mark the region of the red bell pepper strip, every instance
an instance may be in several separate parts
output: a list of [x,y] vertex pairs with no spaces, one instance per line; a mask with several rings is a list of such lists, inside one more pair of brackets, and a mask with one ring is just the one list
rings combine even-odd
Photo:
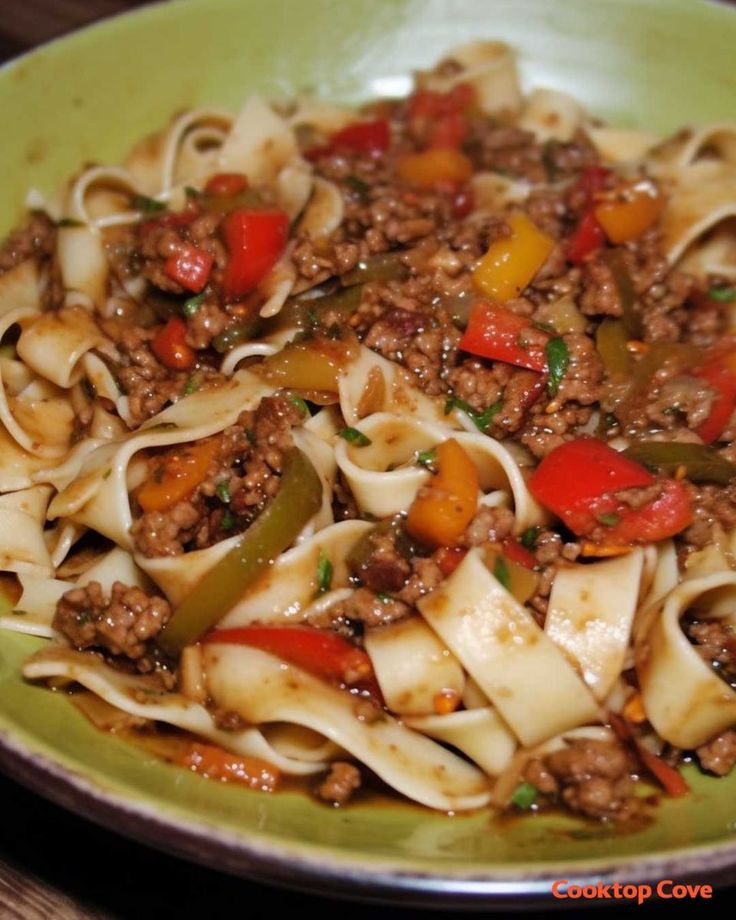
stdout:
[[451,575],[463,560],[468,551],[466,548],[457,546],[445,546],[436,551],[433,557],[441,572],[445,578]]
[[250,626],[246,627],[211,631],[204,636],[202,643],[222,643],[248,646],[262,650],[304,669],[317,676],[328,681],[361,687],[380,697],[371,661],[367,653],[336,633],[305,627]]
[[229,257],[223,276],[223,292],[227,301],[239,300],[252,291],[273,267],[283,253],[288,238],[289,222],[286,212],[274,209],[261,210],[247,209],[238,209],[226,215],[222,223],[222,231]]
[[427,146],[431,148],[460,148],[468,132],[468,121],[462,113],[455,111],[441,116],[430,128]]
[[172,370],[188,370],[195,364],[195,351],[186,343],[187,325],[180,317],[172,316],[154,338],[151,344],[152,351],[158,360],[166,367]]
[[374,119],[376,120],[353,122],[331,136],[328,145],[329,152],[345,151],[370,154],[384,152],[390,146],[390,127],[387,119]]
[[514,537],[507,537],[501,543],[503,554],[510,561],[515,562],[529,569],[533,570],[537,567],[538,562],[534,555],[525,548]]
[[696,434],[702,439],[704,443],[709,444],[717,440],[726,428],[736,408],[736,375],[727,364],[717,361],[696,369],[691,373],[703,380],[715,391],[715,395],[708,418],[695,429]]
[[177,212],[168,212],[156,217],[143,221],[139,225],[139,232],[142,238],[153,232],[165,227],[174,229],[186,226],[192,223],[198,217],[200,212],[194,207],[189,207],[184,210]]
[[662,480],[662,491],[653,501],[639,508],[633,508],[616,498],[616,493],[627,489],[652,485],[657,481],[648,470],[618,453],[600,440],[586,437],[562,444],[545,457],[529,480],[529,488],[536,499],[555,514],[577,536],[587,536],[595,530],[605,530],[601,543],[605,545],[624,545],[657,541],[678,533],[691,523],[693,516],[692,503],[686,486],[681,481]]
[[470,314],[467,327],[460,342],[461,349],[475,355],[501,361],[542,373],[547,370],[546,343],[549,337],[545,334],[535,330],[535,338],[543,338],[545,342],[525,345],[525,335],[532,326],[530,319],[518,315],[509,310],[486,301],[479,301],[473,307]]
[[167,258],[164,265],[164,273],[172,280],[188,291],[196,294],[201,292],[207,283],[210,275],[214,260],[210,253],[193,245],[187,244],[177,253]]
[[584,263],[590,255],[598,250],[604,245],[606,238],[605,233],[592,210],[588,210],[582,217],[567,244],[567,260],[576,265]]
[[576,186],[585,196],[585,210],[576,228],[568,242],[567,251],[567,259],[574,264],[581,264],[587,260],[589,256],[604,245],[606,238],[605,232],[595,216],[594,209],[597,203],[596,197],[605,187],[611,171],[605,167],[591,166],[583,170]]
[[217,197],[231,197],[237,195],[246,189],[248,185],[246,176],[240,173],[219,173],[212,176],[206,184],[204,189],[205,193]]

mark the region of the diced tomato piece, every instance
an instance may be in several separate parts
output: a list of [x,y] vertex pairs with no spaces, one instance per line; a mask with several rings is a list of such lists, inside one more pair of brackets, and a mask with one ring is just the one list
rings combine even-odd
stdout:
[[208,252],[191,244],[186,244],[176,254],[169,257],[164,264],[164,273],[171,279],[187,290],[193,293],[200,293],[206,285],[210,275],[214,260],[212,255]]
[[287,242],[289,230],[288,216],[284,211],[273,209],[256,210],[247,208],[234,210],[225,217],[222,223],[222,231],[229,257],[223,279],[223,294],[228,301],[239,300],[252,291],[273,267],[282,254]]
[[172,370],[188,370],[195,364],[195,351],[186,343],[187,325],[180,317],[172,316],[154,338],[151,345],[153,353],[163,365]]

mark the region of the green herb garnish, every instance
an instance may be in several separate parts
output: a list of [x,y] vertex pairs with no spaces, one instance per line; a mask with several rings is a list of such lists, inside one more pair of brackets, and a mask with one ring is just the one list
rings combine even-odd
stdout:
[[84,222],[73,218],[66,217],[61,219],[56,223],[57,228],[66,228],[81,227],[85,226]]
[[311,414],[308,406],[305,400],[301,397],[295,394],[289,394],[289,401],[295,406],[302,416],[308,418]]
[[736,288],[730,287],[713,287],[708,292],[708,298],[721,302],[729,302],[736,301]]
[[614,512],[609,513],[602,513],[597,516],[597,519],[602,525],[612,527],[619,523],[620,519],[620,515]]
[[522,810],[528,810],[535,804],[538,794],[538,789],[532,784],[528,782],[521,782],[516,788],[511,798],[511,802],[518,808]]
[[416,462],[417,464],[426,468],[432,468],[436,460],[436,450],[435,448],[417,452]]
[[236,523],[236,519],[229,509],[226,509],[222,517],[221,522],[221,528],[224,530],[232,530]]
[[372,443],[370,439],[356,428],[349,427],[339,431],[338,435],[348,442],[358,447],[362,447],[370,445]]
[[134,209],[146,213],[153,213],[166,210],[166,204],[155,199],[144,195],[136,195],[131,198],[131,203]]
[[194,374],[189,376],[182,391],[184,396],[190,395],[195,392],[200,388],[202,381],[198,374]]
[[520,537],[520,541],[523,547],[531,551],[535,549],[537,540],[543,529],[540,525],[534,525],[523,531]]
[[333,573],[333,565],[323,550],[320,550],[317,566],[317,573],[316,573],[318,589],[317,593],[321,595],[330,590]]
[[487,407],[481,412],[477,411],[467,402],[455,396],[451,396],[446,399],[444,410],[444,414],[447,415],[455,409],[462,411],[469,417],[478,430],[485,434],[496,415],[502,407],[502,402],[499,401]]
[[508,565],[503,556],[498,556],[494,565],[493,573],[497,580],[501,583],[503,587],[509,590],[511,581]]
[[217,483],[216,490],[216,495],[223,504],[229,504],[232,499],[228,483],[224,481]]
[[390,602],[391,596],[385,592],[379,592],[375,595],[378,601],[383,604]]
[[197,312],[202,303],[204,302],[206,295],[204,292],[186,300],[182,306],[182,311],[187,318],[192,318]]
[[546,350],[548,365],[548,374],[547,389],[549,397],[553,397],[557,394],[562,379],[569,364],[570,358],[569,350],[564,340],[560,336],[552,339],[547,343]]

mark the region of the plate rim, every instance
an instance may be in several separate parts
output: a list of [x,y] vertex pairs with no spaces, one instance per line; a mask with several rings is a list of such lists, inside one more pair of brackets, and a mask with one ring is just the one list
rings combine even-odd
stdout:
[[335,850],[318,843],[303,843],[250,831],[239,833],[201,820],[174,815],[169,805],[159,813],[148,796],[137,797],[102,787],[93,774],[66,765],[17,736],[4,725],[0,727],[0,770],[33,792],[91,822],[138,843],[230,875],[272,886],[282,885],[314,895],[407,906],[472,910],[509,907],[532,908],[556,902],[551,883],[564,877],[571,884],[588,885],[618,881],[628,884],[654,884],[663,879],[711,884],[715,887],[733,883],[736,864],[736,839],[683,847],[625,858],[616,857],[570,862],[489,863],[487,869],[467,871],[432,868],[406,858],[398,866],[395,859]]

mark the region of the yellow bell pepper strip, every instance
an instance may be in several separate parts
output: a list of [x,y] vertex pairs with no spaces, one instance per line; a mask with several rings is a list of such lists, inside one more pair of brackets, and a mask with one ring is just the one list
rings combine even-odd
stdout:
[[320,391],[336,393],[338,388],[338,379],[354,356],[354,349],[350,342],[317,337],[303,341],[288,343],[282,350],[266,358],[261,364],[252,366],[251,370],[278,387],[301,390]]
[[479,489],[478,472],[472,460],[460,444],[454,439],[449,439],[436,447],[436,459],[437,473],[421,488],[409,509],[405,527],[409,534],[424,544],[435,548],[453,545],[474,517],[477,509]]
[[286,454],[279,490],[270,503],[231,549],[202,579],[180,605],[159,635],[159,645],[164,652],[174,657],[219,621],[237,602],[243,594],[293,541],[312,516],[319,510],[322,500],[322,486],[320,478],[307,456],[297,448],[291,448]]
[[554,238],[541,231],[524,212],[515,212],[507,220],[512,233],[492,243],[474,271],[474,283],[481,292],[496,301],[503,303],[514,297],[520,296],[547,259],[555,246]]
[[215,438],[179,447],[155,459],[149,478],[142,485],[134,495],[144,512],[164,511],[188,497],[201,482],[206,478],[209,468],[216,456],[220,445],[220,438]]
[[615,384],[625,384],[631,379],[632,357],[627,348],[629,336],[622,320],[607,318],[601,323],[596,333],[596,348],[603,363],[608,379]]
[[594,209],[595,217],[603,229],[609,241],[617,245],[636,240],[657,221],[664,207],[664,199],[654,184],[646,180],[618,188],[608,200],[601,201]]
[[397,165],[397,172],[400,178],[423,187],[430,187],[438,183],[465,183],[470,179],[473,173],[473,166],[469,159],[457,149],[447,148],[432,148],[419,153],[407,154],[400,158]]

